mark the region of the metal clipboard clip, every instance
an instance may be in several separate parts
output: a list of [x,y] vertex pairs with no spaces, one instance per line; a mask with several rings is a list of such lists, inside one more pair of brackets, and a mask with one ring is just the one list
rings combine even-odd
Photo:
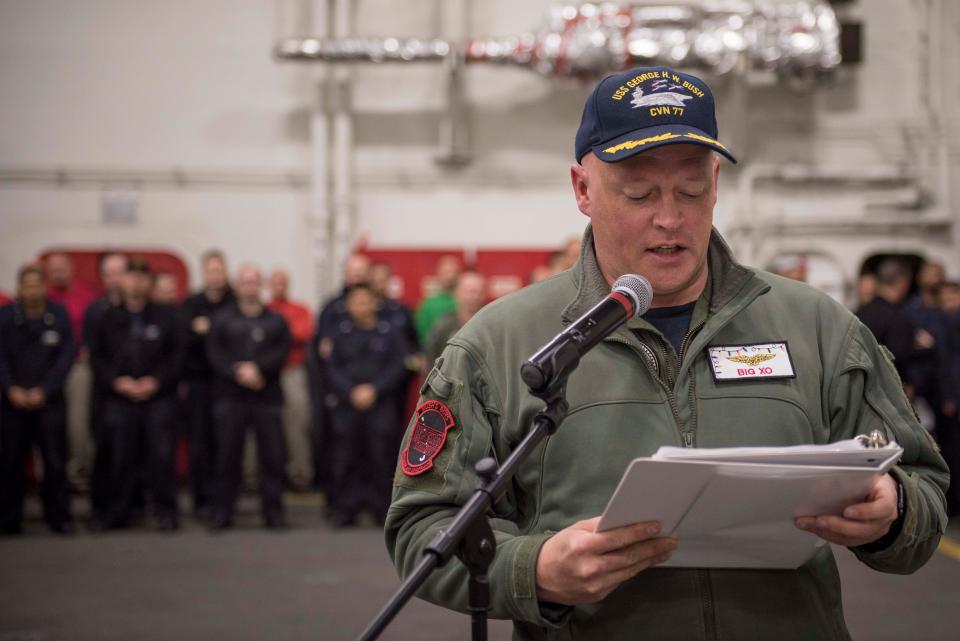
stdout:
[[881,448],[887,446],[889,442],[887,437],[881,430],[873,430],[867,435],[857,435],[855,438],[864,448]]

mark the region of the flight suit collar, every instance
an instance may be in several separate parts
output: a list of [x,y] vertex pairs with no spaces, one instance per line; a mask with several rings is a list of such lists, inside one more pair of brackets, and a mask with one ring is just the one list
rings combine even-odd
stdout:
[[[722,308],[739,294],[747,284],[755,278],[754,272],[736,261],[729,247],[717,230],[712,228],[708,252],[708,282],[697,308],[702,308],[704,302],[709,302],[708,314],[712,315]],[[599,268],[593,243],[592,225],[588,224],[583,236],[580,259],[570,272],[577,289],[576,296],[563,311],[562,318],[565,324],[574,321],[609,293],[610,287]],[[646,329],[652,327],[641,319],[634,319],[627,325],[637,329]]]

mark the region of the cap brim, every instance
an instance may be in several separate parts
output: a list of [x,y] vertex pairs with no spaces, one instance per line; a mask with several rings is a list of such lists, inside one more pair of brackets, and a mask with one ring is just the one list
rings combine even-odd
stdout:
[[672,144],[697,144],[711,148],[732,162],[736,164],[737,160],[726,147],[703,131],[693,127],[681,125],[664,125],[640,129],[633,131],[592,147],[591,151],[601,160],[605,162],[617,162],[657,147]]

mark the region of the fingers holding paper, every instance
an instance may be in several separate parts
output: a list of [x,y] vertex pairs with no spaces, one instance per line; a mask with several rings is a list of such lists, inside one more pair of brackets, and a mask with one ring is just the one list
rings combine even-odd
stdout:
[[863,502],[848,506],[841,516],[822,515],[818,516],[796,517],[795,522],[797,527],[810,532],[829,542],[849,547],[854,547],[874,542],[885,535],[897,518],[897,494],[896,481],[887,473],[877,479],[870,493]]
[[676,548],[678,542],[671,538],[657,538],[660,531],[659,524],[650,522],[635,524],[603,532],[595,532],[600,517],[578,522],[556,534],[544,543],[539,554],[536,567],[537,596],[539,600],[566,605],[599,602],[624,581],[647,568],[666,562]]

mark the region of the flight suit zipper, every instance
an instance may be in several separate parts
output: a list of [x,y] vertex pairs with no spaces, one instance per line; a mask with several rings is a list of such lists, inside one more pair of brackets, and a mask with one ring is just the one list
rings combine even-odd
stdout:
[[698,569],[696,571],[703,601],[703,611],[705,639],[708,641],[714,641],[718,638],[715,621],[713,592],[710,577],[710,570]]
[[678,363],[682,365],[683,358],[688,344],[695,334],[701,330],[705,324],[705,321],[701,321],[699,324],[688,330],[681,343],[680,347],[680,351],[678,354]]
[[[666,343],[660,340],[664,364],[662,370],[665,376],[658,376],[658,381],[665,391],[667,395],[668,403],[670,405],[676,424],[686,448],[690,446],[686,444],[692,441],[692,436],[688,430],[684,430],[674,389],[676,382],[676,373],[670,366]],[[652,353],[653,349],[647,346]],[[659,367],[657,371],[662,371]]]
[[[676,384],[676,375],[682,362],[683,355],[690,340],[704,326],[703,321],[689,330],[681,343],[680,351],[677,357],[677,372],[673,373],[666,362],[662,368],[654,349],[638,338],[639,343],[648,363],[652,363],[654,367],[654,377],[665,391],[685,449],[694,447],[697,419],[697,413],[695,403],[695,383],[692,375],[688,388],[691,417],[691,425],[689,430],[684,430],[681,422],[673,388]],[[715,641],[717,636],[714,601],[710,571],[705,569],[695,569],[702,600],[702,609],[705,637],[708,641]],[[666,375],[667,381],[660,375],[661,371]]]
[[[709,641],[717,639],[717,632],[715,622],[714,602],[710,570],[698,569],[696,571],[702,599],[702,607],[705,637]],[[690,448],[694,446],[694,437],[697,427],[698,412],[696,411],[695,380],[691,374],[688,387],[691,412],[691,429],[684,433],[684,446]],[[701,330],[705,323],[705,320],[688,331],[681,343],[680,351],[678,355],[678,364],[682,364],[687,345],[694,335]]]
[[[692,430],[683,430],[673,390],[661,376],[661,364],[654,349],[638,338],[636,344],[613,335],[608,340],[626,345],[640,355],[647,368],[667,395],[668,402],[674,417],[676,427],[685,448],[694,447],[694,432],[697,422],[694,383],[692,377],[689,387]],[[715,621],[713,593],[709,570],[697,569],[695,571],[702,600],[702,608],[705,637],[708,641],[714,641],[718,638]],[[688,332],[681,343],[681,350],[677,360],[679,365],[687,345],[694,335],[701,330],[705,323],[700,323]]]
[[683,431],[678,409],[672,391],[660,376],[661,364],[656,354],[652,348],[638,339],[636,344],[616,336],[611,336],[607,340],[625,345],[641,356],[641,359],[653,377],[664,390],[667,396],[668,404],[674,418],[676,429],[681,439],[686,439]]
[[[688,400],[691,411],[691,423],[690,430],[685,433],[685,447],[693,447],[698,424],[698,413],[696,408],[695,385],[695,379],[691,374],[688,389]],[[688,331],[681,343],[680,350],[678,357],[678,365],[682,365],[684,356],[689,342],[704,326],[706,322],[705,320],[699,323]]]

